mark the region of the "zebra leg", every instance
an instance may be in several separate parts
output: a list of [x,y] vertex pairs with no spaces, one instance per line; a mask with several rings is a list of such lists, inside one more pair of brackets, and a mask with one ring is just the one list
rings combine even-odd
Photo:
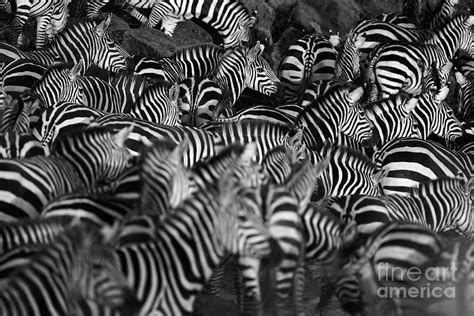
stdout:
[[35,43],[36,49],[40,49],[44,46],[46,38],[47,32],[52,32],[51,17],[50,13],[46,15],[37,17],[37,24],[36,39]]
[[255,315],[259,314],[259,309],[261,302],[261,294],[259,280],[260,260],[255,258],[241,257],[239,260],[238,268],[242,274],[242,283],[240,287],[236,289],[238,294],[240,291],[242,298],[240,308],[241,315]]
[[206,285],[204,291],[208,294],[217,296],[220,292],[219,288],[222,282],[223,277],[225,268],[223,264],[218,267],[214,269],[213,273],[210,279]]
[[301,261],[297,268],[295,272],[294,281],[294,300],[296,315],[301,316],[305,315],[304,304],[304,297],[305,275],[305,266],[303,261]]
[[20,47],[21,46],[21,42],[19,42],[19,38],[22,31],[24,25],[28,19],[30,12],[30,7],[25,5],[24,5],[17,7],[17,12],[13,20],[11,37],[12,41],[12,42],[16,47]]

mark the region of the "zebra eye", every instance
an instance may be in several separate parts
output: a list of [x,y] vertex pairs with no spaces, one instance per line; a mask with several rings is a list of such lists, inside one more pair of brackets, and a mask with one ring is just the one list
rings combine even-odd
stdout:
[[264,71],[263,67],[258,67],[256,68],[258,72],[263,72]]

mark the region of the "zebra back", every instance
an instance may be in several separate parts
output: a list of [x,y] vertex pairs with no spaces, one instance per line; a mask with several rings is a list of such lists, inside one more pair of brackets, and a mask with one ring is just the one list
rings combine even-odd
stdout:
[[42,77],[46,71],[46,67],[37,63],[23,58],[19,58],[12,61],[6,64],[3,69],[0,73],[0,81],[3,81],[3,87],[5,92],[13,96],[17,96],[21,94],[34,86]]
[[0,134],[0,157],[3,159],[28,158],[36,156],[49,156],[50,151],[48,146],[43,146],[37,139],[37,138],[30,134],[21,134],[17,132],[12,131],[8,131]]
[[52,220],[66,220],[78,218],[84,223],[96,226],[99,228],[109,225],[113,225],[116,221],[121,220],[130,212],[132,208],[127,200],[120,199],[113,196],[101,193],[72,193],[65,194],[51,201],[43,207],[40,213],[41,216]]
[[432,141],[416,139],[403,138],[390,142],[382,148],[380,152],[376,153],[373,158],[374,162],[383,175],[380,180],[381,187],[385,195],[391,194],[395,193],[405,195],[410,192],[411,188],[418,186],[419,183],[425,182],[439,178],[454,178],[461,174],[466,180],[471,179],[474,175],[474,155],[447,149],[443,146]]
[[185,167],[190,167],[202,159],[212,156],[220,149],[219,142],[221,141],[220,137],[217,133],[200,129],[176,126],[160,125],[148,121],[137,119],[121,114],[104,115],[96,119],[93,124],[106,127],[115,130],[129,126],[133,123],[134,127],[131,135],[126,143],[128,150],[134,155],[138,156],[143,144],[143,139],[151,139],[155,138],[162,139],[168,138],[176,143],[180,143],[187,136],[189,140],[189,147],[184,153],[182,157]]
[[257,121],[251,122],[235,122],[219,124],[215,124],[208,130],[219,135],[220,141],[225,146],[234,143],[246,144],[254,141],[257,145],[257,154],[254,159],[260,164],[265,154],[271,149],[277,146],[283,145],[287,145],[290,149],[296,153],[297,157],[305,156],[306,148],[302,142],[303,130],[301,126],[292,126],[280,124],[275,124]]
[[10,131],[15,132],[21,134],[30,133],[30,118],[29,116],[32,111],[32,109],[38,107],[39,100],[35,100],[34,102],[23,102],[23,98],[13,98],[9,96],[5,99],[3,110],[3,114],[1,118],[1,126],[0,131],[3,133]]

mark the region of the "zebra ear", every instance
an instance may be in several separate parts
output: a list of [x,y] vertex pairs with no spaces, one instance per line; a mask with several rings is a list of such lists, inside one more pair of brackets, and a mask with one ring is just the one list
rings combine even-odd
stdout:
[[455,76],[456,82],[460,85],[465,85],[467,82],[467,78],[460,72],[456,70],[455,72]]
[[363,35],[358,37],[356,41],[355,40],[354,45],[357,49],[361,50],[359,49],[364,45],[366,40],[365,36],[365,32]]
[[176,83],[172,85],[169,90],[169,97],[170,101],[175,102],[178,100],[179,95],[180,91],[180,87],[179,84]]
[[417,107],[418,103],[418,98],[414,98],[416,97],[409,99],[403,106],[405,112],[409,113]]
[[131,124],[131,125],[122,129],[117,132],[114,136],[115,141],[119,147],[120,148],[125,147],[125,143],[133,129],[134,129],[134,124]]
[[354,90],[348,93],[347,97],[348,101],[352,104],[357,102],[362,96],[364,92],[364,89],[361,87],[359,87]]
[[247,58],[250,63],[254,62],[263,52],[265,47],[263,44],[260,44],[260,41],[257,41],[256,45],[248,51]]
[[466,18],[465,24],[468,26],[470,26],[474,25],[474,15],[470,15],[470,16]]
[[447,96],[449,92],[449,87],[445,86],[443,87],[442,87],[434,97],[436,103],[437,101],[438,103],[446,99]]
[[171,159],[174,161],[182,161],[182,159],[184,152],[188,149],[189,145],[189,137],[185,134],[183,137],[183,138],[179,144],[172,150],[169,156],[169,159]]
[[73,66],[69,73],[69,77],[71,80],[75,80],[77,77],[83,73],[84,63],[82,59],[80,59],[77,64]]
[[108,14],[107,18],[100,22],[95,28],[96,34],[100,37],[102,37],[104,35],[110,24],[112,15],[110,14]]

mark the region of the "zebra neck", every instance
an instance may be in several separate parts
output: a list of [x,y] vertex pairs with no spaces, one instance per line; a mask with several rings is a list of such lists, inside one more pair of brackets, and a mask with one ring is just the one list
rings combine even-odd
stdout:
[[50,49],[44,49],[40,50],[36,50],[29,52],[24,52],[23,54],[26,59],[30,59],[46,66],[49,66],[53,64],[58,61],[57,58],[63,56],[59,56],[54,52]]
[[[214,269],[221,263],[227,253],[223,245],[216,235],[218,222],[217,221],[218,204],[213,197],[207,196],[200,191],[191,198],[186,201],[181,208],[177,209],[165,217],[161,225],[157,228],[159,241],[168,245],[165,247],[171,251],[165,253],[170,257],[165,261],[174,266],[164,271],[174,271],[178,272],[175,276],[177,282],[181,283],[182,276],[178,271],[188,271],[187,278],[187,282],[193,282],[193,292],[199,292],[210,278]],[[179,257],[179,262],[174,258],[177,254]]]

